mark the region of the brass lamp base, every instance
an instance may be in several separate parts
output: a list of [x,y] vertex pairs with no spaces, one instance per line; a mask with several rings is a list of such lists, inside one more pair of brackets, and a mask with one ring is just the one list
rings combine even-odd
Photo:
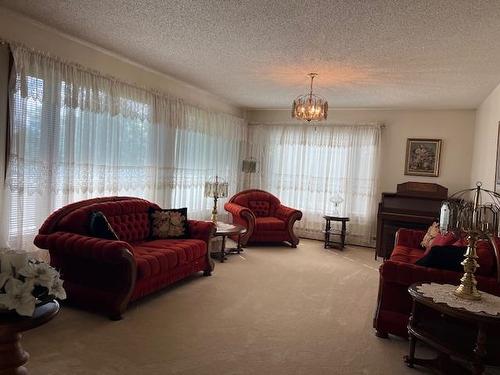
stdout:
[[481,295],[474,284],[472,286],[466,285],[462,283],[454,292],[454,295],[460,298],[470,300],[481,300]]
[[469,244],[464,261],[461,263],[464,268],[464,274],[461,279],[461,283],[458,288],[454,291],[454,295],[460,298],[471,300],[481,300],[481,295],[477,289],[477,282],[474,274],[476,270],[479,266],[477,262],[477,256],[475,248],[476,242],[476,237],[473,235],[469,237]]
[[214,198],[214,204],[211,215],[211,221],[215,224],[217,224],[217,201],[218,197],[216,195]]

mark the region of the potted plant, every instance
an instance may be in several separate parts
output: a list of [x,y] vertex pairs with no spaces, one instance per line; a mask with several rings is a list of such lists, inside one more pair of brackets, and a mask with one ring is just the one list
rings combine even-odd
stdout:
[[14,311],[18,314],[24,316],[33,316],[36,307],[57,298],[61,300],[66,299],[66,294],[61,280],[57,271],[45,262],[30,258],[28,252],[18,252],[9,250],[0,253],[0,310],[9,311]]

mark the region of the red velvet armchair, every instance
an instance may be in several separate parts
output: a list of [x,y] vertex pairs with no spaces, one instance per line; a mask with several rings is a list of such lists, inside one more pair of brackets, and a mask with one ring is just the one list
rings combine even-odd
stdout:
[[[423,256],[425,251],[420,244],[426,232],[422,231],[406,229],[399,229],[396,235],[396,242],[391,257],[381,265],[378,298],[374,322],[377,336],[385,338],[390,333],[404,338],[408,337],[407,325],[410,316],[412,302],[407,288],[412,284],[419,282],[432,282],[458,285],[463,273],[419,266],[414,263]],[[478,282],[478,289],[496,295],[500,295],[500,288],[498,271],[500,259],[497,246],[493,247],[486,241],[480,241],[477,248],[479,256],[478,262],[480,266],[475,274]]]
[[233,196],[224,206],[225,210],[232,214],[233,223],[241,225],[245,227],[247,231],[240,239],[242,246],[248,243],[267,242],[279,242],[288,241],[292,247],[296,247],[299,242],[299,238],[295,234],[293,230],[294,223],[302,218],[302,212],[298,210],[287,207],[281,204],[279,199],[271,194],[262,190],[254,189],[243,191]]
[[[85,308],[105,312],[112,320],[120,319],[129,302],[137,300],[162,288],[202,270],[206,276],[210,275],[213,265],[208,252],[208,244],[215,231],[215,225],[210,222],[188,220],[190,238],[182,239],[150,239],[150,224],[148,212],[150,208],[160,208],[155,204],[139,198],[123,197],[108,197],[91,199],[70,204],[56,211],[46,219],[35,239],[35,245],[40,248],[49,250],[51,265],[60,271],[70,303]],[[109,240],[89,236],[89,218],[91,213],[96,211],[103,212],[120,240]]]

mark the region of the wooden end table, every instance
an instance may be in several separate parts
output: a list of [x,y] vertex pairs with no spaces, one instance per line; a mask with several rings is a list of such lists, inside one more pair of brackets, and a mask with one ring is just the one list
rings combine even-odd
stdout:
[[[221,248],[219,252],[212,252],[211,255],[213,258],[218,259],[222,263],[227,259],[227,254],[240,254],[243,250],[241,246],[241,236],[246,232],[246,228],[240,225],[219,222],[215,225],[217,225],[216,232],[214,236],[218,237],[222,237],[222,241]],[[226,238],[229,236],[234,236],[237,235],[237,247],[231,248],[226,249]]]
[[33,317],[24,317],[13,313],[0,314],[0,375],[25,375],[29,373],[23,365],[29,360],[29,354],[22,348],[21,343],[22,332],[38,327],[46,323],[56,316],[59,310],[59,305],[57,301],[52,301],[36,308]]
[[[410,286],[408,290],[413,299],[412,312],[408,325],[409,339],[409,355],[404,358],[408,367],[412,368],[417,365],[429,368],[438,373],[445,374],[483,374],[486,365],[500,366],[500,315],[491,315],[480,312],[476,313],[460,308],[451,307],[444,303],[437,303],[431,298],[425,296],[416,288],[424,283],[417,283]],[[438,351],[439,355],[434,359],[421,359],[415,357],[415,349],[416,341],[421,341]],[[450,357],[472,364],[472,372],[457,361]]]
[[[324,245],[324,249],[331,248],[335,248],[343,250],[345,246],[345,241],[347,232],[346,229],[346,223],[350,220],[349,217],[342,217],[336,216],[324,215],[323,217],[326,222],[325,230],[322,232],[325,234]],[[341,230],[339,231],[331,228],[331,221],[337,222],[341,222]],[[331,236],[340,236],[340,242],[331,240]]]

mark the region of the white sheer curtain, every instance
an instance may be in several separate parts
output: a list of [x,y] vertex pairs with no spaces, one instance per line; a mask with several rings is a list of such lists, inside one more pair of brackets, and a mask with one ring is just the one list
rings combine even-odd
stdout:
[[302,210],[303,217],[296,227],[298,234],[304,237],[321,239],[324,226],[323,215],[333,212],[331,197],[338,196],[344,200],[339,207],[341,214],[351,217],[348,226],[348,243],[372,246],[375,230],[377,195],[377,184],[381,125],[345,125],[276,125],[262,124],[249,126],[249,139],[248,156],[257,159],[259,165],[257,173],[250,176],[250,186],[266,190],[276,195],[284,204]]
[[3,247],[26,249],[32,248],[32,240],[42,222],[54,210],[70,202],[98,196],[121,195],[137,196],[152,200],[165,207],[187,206],[189,217],[200,218],[209,211],[211,202],[203,196],[202,183],[214,174],[230,178],[231,193],[238,189],[232,178],[237,174],[241,150],[246,134],[246,125],[243,120],[226,114],[210,112],[184,103],[180,100],[130,85],[23,47],[13,46],[12,51],[14,62],[9,95],[10,110],[9,143],[6,181],[4,191],[3,223],[0,233]]

